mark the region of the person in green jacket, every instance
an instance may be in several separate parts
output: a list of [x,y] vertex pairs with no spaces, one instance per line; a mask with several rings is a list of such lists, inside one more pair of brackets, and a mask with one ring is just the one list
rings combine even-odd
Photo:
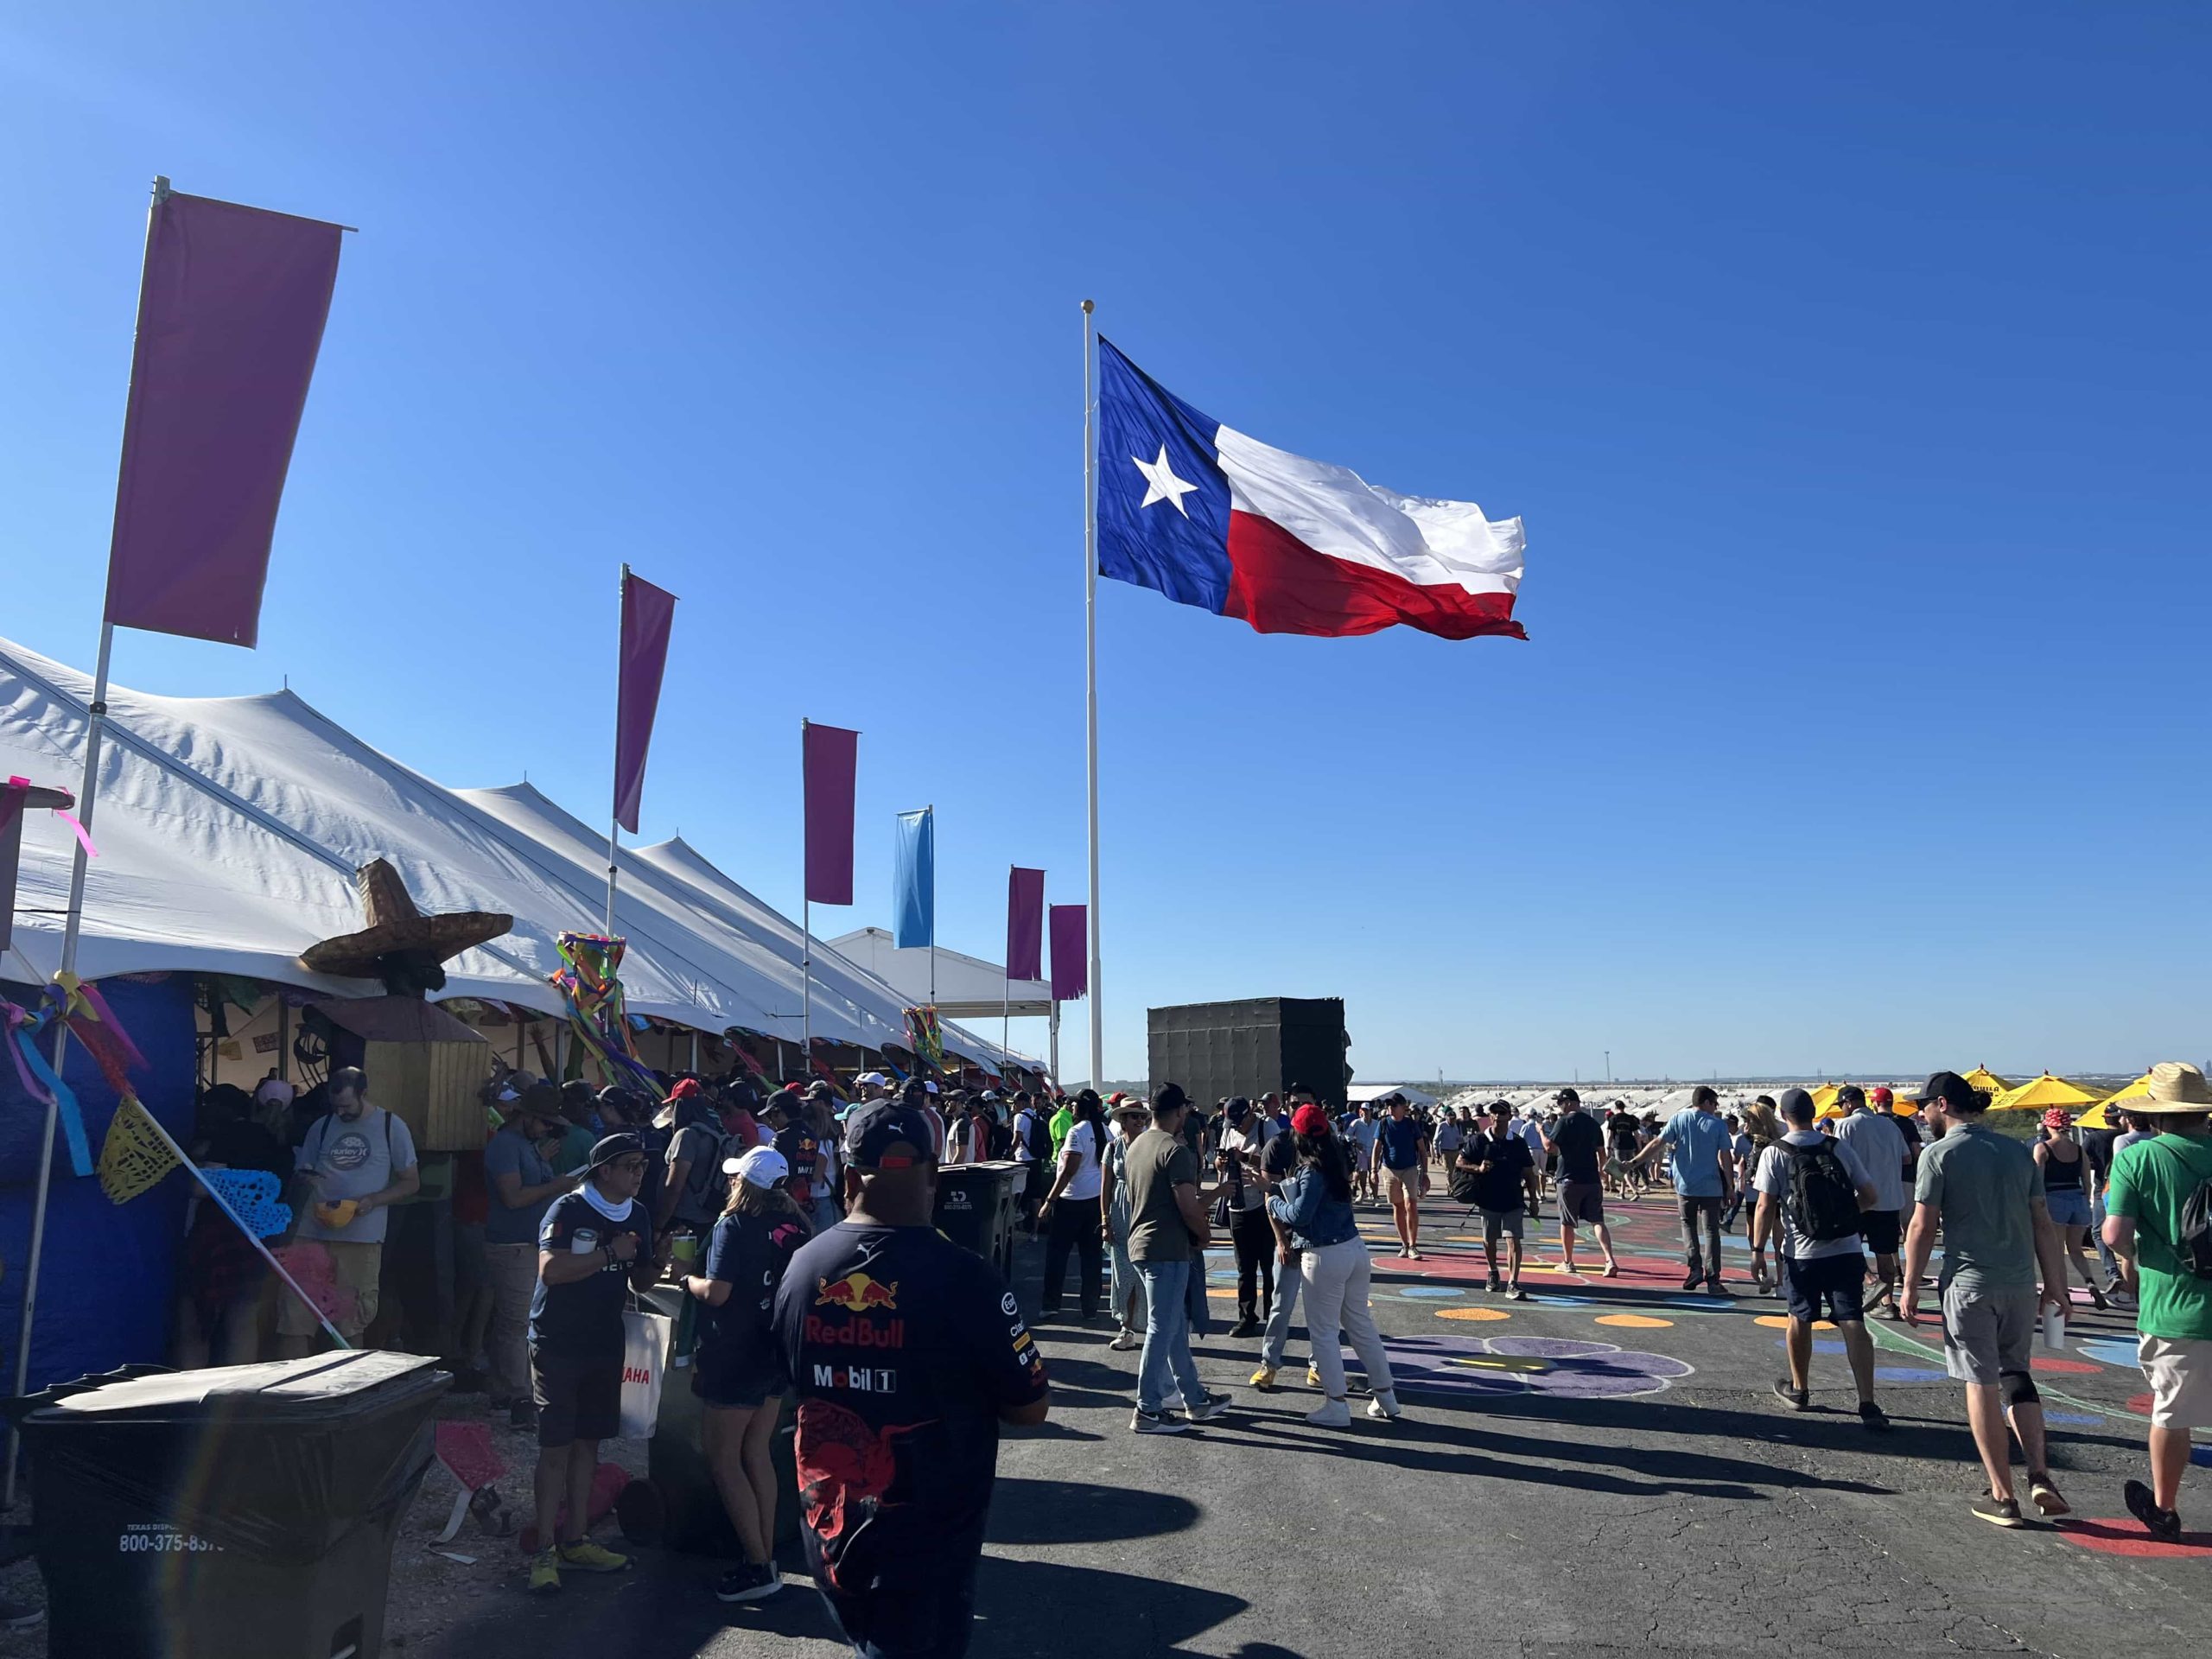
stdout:
[[1066,1139],[1076,1120],[1072,1100],[1064,1097],[1058,1109],[1050,1119],[1048,1127],[1052,1143],[1052,1162],[1057,1167]]

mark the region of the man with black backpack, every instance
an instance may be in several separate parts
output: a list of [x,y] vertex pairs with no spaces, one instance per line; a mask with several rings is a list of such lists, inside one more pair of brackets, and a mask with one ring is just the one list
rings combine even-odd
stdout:
[[2120,1262],[2124,1281],[2136,1297],[2139,1364],[2152,1387],[2149,1443],[2152,1485],[2130,1479],[2122,1493],[2128,1510],[2154,1537],[2171,1542],[2182,1535],[2177,1507],[2179,1483],[2191,1459],[2191,1429],[2212,1427],[2212,1135],[2207,1134],[2212,1086],[2195,1066],[2169,1061],[2152,1068],[2146,1098],[2130,1102],[2131,1113],[2149,1118],[2157,1133],[2115,1154],[2107,1192],[2104,1239]]
[[1868,1430],[1887,1430],[1890,1421],[1874,1399],[1872,1346],[1864,1323],[1865,1257],[1861,1237],[1861,1212],[1874,1205],[1878,1193],[1872,1175],[1849,1145],[1822,1135],[1815,1128],[1815,1107],[1808,1091],[1794,1087],[1783,1093],[1778,1109],[1788,1132],[1764,1152],[1753,1181],[1759,1199],[1753,1220],[1752,1249],[1759,1251],[1780,1229],[1779,1268],[1788,1305],[1787,1350],[1789,1375],[1774,1384],[1776,1397],[1799,1412],[1811,1409],[1808,1382],[1813,1327],[1825,1302],[1842,1338],[1858,1395],[1859,1416]]
[[1052,1168],[1050,1131],[1032,1096],[1025,1090],[1015,1096],[1016,1109],[1013,1122],[1013,1160],[1026,1166],[1026,1179],[1019,1200],[1022,1230],[1033,1236],[1037,1230],[1037,1212],[1051,1182]]

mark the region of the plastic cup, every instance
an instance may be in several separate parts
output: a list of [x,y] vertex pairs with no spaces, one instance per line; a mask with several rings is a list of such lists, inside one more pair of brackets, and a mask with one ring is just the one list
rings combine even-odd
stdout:
[[2065,1347],[2065,1316],[2063,1311],[2056,1308],[2045,1307],[2042,1316],[2042,1341],[2046,1349],[2056,1351],[2063,1351]]

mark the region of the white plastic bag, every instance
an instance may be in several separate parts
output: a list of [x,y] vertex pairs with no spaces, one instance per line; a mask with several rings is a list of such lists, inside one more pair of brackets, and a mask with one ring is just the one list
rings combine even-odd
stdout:
[[625,1354],[621,1402],[620,1435],[626,1439],[644,1440],[652,1438],[655,1431],[674,1320],[664,1315],[632,1311],[625,1313]]

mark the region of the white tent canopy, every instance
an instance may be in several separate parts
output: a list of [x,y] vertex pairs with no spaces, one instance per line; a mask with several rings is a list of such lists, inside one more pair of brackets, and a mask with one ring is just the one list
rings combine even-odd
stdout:
[[947,948],[897,947],[889,931],[872,926],[853,931],[830,942],[843,957],[866,969],[916,1002],[932,1001],[942,1015],[951,1018],[1049,1017],[1052,1007],[1049,982],[1040,980],[1010,981],[1005,968]]
[[1351,1084],[1346,1090],[1348,1103],[1354,1107],[1371,1103],[1379,1103],[1391,1096],[1402,1096],[1410,1107],[1433,1107],[1439,1103],[1436,1096],[1408,1084]]
[[[370,994],[371,983],[311,975],[296,959],[308,944],[364,925],[353,873],[370,858],[387,857],[424,911],[491,910],[513,914],[513,931],[448,963],[444,997],[481,997],[556,1014],[555,935],[601,931],[604,919],[605,841],[531,787],[448,791],[360,741],[289,692],[221,699],[162,698],[110,685],[98,804],[77,969],[87,979],[162,969],[229,973],[348,995]],[[679,841],[623,853],[618,931],[628,942],[621,976],[632,1012],[709,1032],[739,1027],[796,1042],[802,1033],[799,931]],[[86,676],[0,639],[0,772],[74,791],[81,776],[91,686]],[[14,953],[7,969],[44,979],[58,968],[74,839],[53,814],[32,813],[25,823]],[[813,1034],[874,1048],[905,1038],[899,994],[817,942],[814,951]],[[991,1065],[998,1046],[950,1026],[948,1048]]]

